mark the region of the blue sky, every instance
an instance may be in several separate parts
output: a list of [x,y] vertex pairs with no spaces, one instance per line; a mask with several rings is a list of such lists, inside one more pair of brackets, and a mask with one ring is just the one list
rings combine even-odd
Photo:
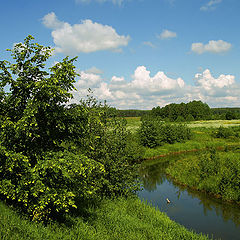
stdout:
[[212,107],[239,107],[240,93],[240,33],[239,29],[240,19],[240,0],[234,0],[77,0],[44,0],[40,1],[24,0],[10,0],[1,2],[1,13],[0,17],[1,35],[0,41],[1,59],[9,58],[4,49],[11,48],[15,42],[22,42],[25,37],[30,34],[41,44],[55,47],[55,54],[50,60],[49,65],[53,64],[67,55],[79,57],[76,66],[81,76],[76,79],[76,89],[73,101],[77,102],[81,98],[86,95],[86,90],[90,87],[94,92],[95,96],[102,100],[106,99],[111,106],[123,109],[133,108],[142,109],[149,109],[158,105],[162,106],[174,102],[186,102],[196,99],[207,103]]

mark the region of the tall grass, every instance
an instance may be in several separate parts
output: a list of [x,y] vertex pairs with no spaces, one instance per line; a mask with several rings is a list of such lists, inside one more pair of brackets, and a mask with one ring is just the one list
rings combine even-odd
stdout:
[[222,147],[235,145],[239,145],[240,141],[240,139],[238,138],[231,138],[225,139],[221,138],[217,138],[213,135],[215,135],[216,128],[203,128],[205,127],[198,128],[200,127],[192,129],[193,136],[192,134],[192,140],[187,140],[183,143],[165,144],[162,146],[153,149],[147,148],[145,148],[145,153],[143,158],[146,159],[151,158],[157,156],[168,154],[175,152],[188,151],[196,149],[197,150],[204,149],[207,147]]
[[240,148],[236,146],[236,149],[232,148],[228,148],[224,151],[218,152],[214,149],[207,150],[200,154],[193,156],[184,158],[172,163],[165,171],[178,182],[196,189],[205,191],[213,194],[225,200],[240,202],[240,164],[239,160],[240,156]]
[[126,199],[121,198],[114,200],[104,200],[99,208],[89,208],[89,215],[84,218],[77,216],[69,218],[68,224],[53,223],[46,226],[39,223],[34,223],[22,218],[18,214],[1,202],[0,203],[0,240],[37,240],[41,239],[46,240],[71,240],[85,239],[88,240],[118,240],[122,239],[133,240],[145,240],[154,239],[159,240],[163,239],[165,240],[172,239],[176,240],[189,239],[203,240],[208,239],[206,236],[200,235],[188,230],[179,224],[176,223],[169,219],[166,214],[161,212],[148,204],[143,202],[136,198],[132,198]]

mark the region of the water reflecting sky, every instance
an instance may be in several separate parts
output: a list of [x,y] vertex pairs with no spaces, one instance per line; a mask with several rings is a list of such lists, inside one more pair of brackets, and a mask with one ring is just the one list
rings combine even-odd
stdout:
[[[166,177],[164,169],[170,164],[166,161],[162,163],[158,161],[144,162],[140,168],[140,174],[144,184],[144,189],[138,194],[141,199],[144,199],[156,206],[162,211],[167,213],[170,218],[190,229],[207,234],[211,237],[229,240],[240,240],[240,207],[235,204],[230,204],[214,198],[204,193],[191,190],[173,183],[170,179]],[[167,204],[166,198],[170,199],[171,203]],[[180,156],[175,156],[176,158]]]

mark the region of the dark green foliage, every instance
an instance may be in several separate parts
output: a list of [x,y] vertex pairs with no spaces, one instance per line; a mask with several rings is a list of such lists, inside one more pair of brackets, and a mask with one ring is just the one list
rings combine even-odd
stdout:
[[226,114],[226,120],[238,119],[237,118],[237,114],[235,112],[231,111],[227,111]]
[[240,117],[240,108],[212,108],[211,110],[212,114],[212,118],[215,119],[221,119],[225,120],[226,118],[226,120],[239,119]]
[[[109,111],[107,106],[101,104],[90,95],[86,101],[82,101],[77,105],[66,105],[72,96],[70,91],[74,89],[74,85],[76,74],[73,63],[76,59],[65,58],[60,62],[50,68],[50,73],[44,70],[45,62],[51,55],[51,49],[32,42],[33,37],[28,36],[23,43],[19,43],[11,50],[14,63],[0,60],[0,95],[1,99],[0,110],[0,196],[19,207],[36,221],[51,219],[62,216],[77,207],[77,203],[84,205],[84,202],[95,201],[107,196],[129,195],[139,189],[136,167],[133,159],[139,157],[137,144],[127,145],[131,136],[126,130],[125,122],[114,119],[110,122],[108,118]],[[10,91],[5,91],[7,85]]]
[[189,113],[186,117],[186,120],[187,122],[194,121],[194,117],[190,114]]
[[178,116],[176,120],[174,121],[179,122],[184,122],[185,120],[183,116]]
[[176,104],[176,103],[169,104],[164,107],[160,108],[159,106],[155,108],[152,109],[151,113],[153,116],[157,116],[162,118],[163,119],[169,119],[169,121],[182,121],[186,120],[187,121],[198,120],[202,120],[209,119],[211,114],[210,115],[210,110],[209,106],[205,103],[203,103],[200,101],[195,101],[195,100],[190,102],[185,104],[185,103]]
[[221,197],[225,200],[233,200],[239,202],[240,200],[240,164],[239,159],[240,155],[237,151],[233,151],[228,149],[224,152],[218,152],[214,149],[210,149],[194,157],[188,158],[175,162],[171,166],[167,168],[167,173],[171,175],[173,178],[179,182],[195,188],[209,192]]
[[237,139],[240,135],[240,127],[226,127],[228,128],[220,126],[217,130],[213,132],[213,136],[217,138],[224,138],[237,137]]
[[163,122],[160,118],[148,117],[150,118],[144,118],[143,117],[141,126],[139,130],[139,135],[141,143],[144,146],[152,148],[163,145],[165,143],[174,144],[172,143],[178,142],[182,142],[186,140],[191,138],[191,132],[189,128],[185,125],[179,124],[172,124]]

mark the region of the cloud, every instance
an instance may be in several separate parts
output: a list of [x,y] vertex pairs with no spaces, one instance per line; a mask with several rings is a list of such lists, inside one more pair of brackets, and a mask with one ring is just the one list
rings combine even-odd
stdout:
[[177,37],[177,34],[174,32],[167,30],[163,30],[162,33],[157,37],[161,39],[166,39],[173,38]]
[[178,88],[182,88],[184,86],[184,82],[181,78],[175,79],[177,80],[167,77],[164,72],[160,71],[156,73],[152,78],[150,75],[150,71],[147,70],[145,66],[139,66],[137,68],[132,76],[132,81],[130,84],[131,88],[136,89],[144,89],[144,90],[148,89],[148,91],[153,92],[164,92],[165,90],[169,90]]
[[152,48],[155,48],[156,47],[153,43],[149,41],[145,41],[144,43],[143,41],[143,44]]
[[123,83],[121,82],[125,81],[124,77],[120,77],[114,76],[111,78],[111,82],[114,83]]
[[53,40],[56,46],[55,48],[57,52],[59,52],[71,55],[75,55],[78,53],[87,53],[104,50],[119,51],[121,46],[127,46],[130,39],[129,36],[118,35],[115,29],[110,26],[94,22],[88,19],[84,20],[79,24],[70,25],[70,24],[66,22],[62,22],[58,20],[54,12],[52,12],[44,16],[42,20],[43,24],[47,27],[53,30],[52,33]]
[[191,50],[196,53],[199,54],[203,54],[205,52],[209,52],[219,54],[217,53],[222,53],[226,52],[230,50],[232,46],[231,44],[222,40],[218,40],[218,41],[211,40],[206,44],[205,45],[202,43],[193,43],[191,47]]
[[80,79],[77,81],[76,86],[82,88],[86,89],[91,88],[95,88],[103,81],[101,76],[99,74],[89,73],[85,72],[87,71],[81,71],[79,72],[80,76]]
[[130,81],[126,81],[124,77],[114,76],[109,80],[104,79],[98,74],[89,74],[84,71],[80,72],[81,77],[79,79],[76,84],[77,92],[74,92],[74,96],[75,100],[79,100],[84,97],[87,93],[84,89],[91,88],[96,96],[101,100],[106,100],[110,105],[115,106],[119,108],[151,108],[157,104],[156,102],[164,102],[164,98],[169,98],[169,95],[174,96],[180,96],[183,89],[186,83],[181,78],[173,79],[168,77],[164,72],[160,71],[152,76],[145,66],[138,66],[135,70],[130,79]]
[[196,85],[199,86],[201,86],[204,90],[209,91],[215,90],[217,89],[221,89],[225,87],[231,87],[235,82],[235,76],[231,75],[227,75],[221,74],[218,78],[214,78],[211,73],[209,69],[207,69],[201,73],[197,73],[195,76]]
[[215,78],[209,69],[200,72],[195,74],[192,84],[186,84],[182,78],[172,78],[166,75],[163,71],[159,71],[155,74],[153,74],[144,66],[138,66],[130,77],[126,79],[123,77],[114,76],[108,80],[103,78],[100,74],[86,73],[86,71],[81,71],[80,76],[76,84],[77,91],[74,92],[74,101],[77,102],[88,94],[86,90],[90,87],[93,91],[95,96],[101,101],[106,100],[109,105],[122,109],[151,109],[156,106],[164,106],[167,104],[173,103],[188,102],[194,100],[200,100],[208,104],[213,107],[239,106],[240,98],[240,85],[235,80],[235,76],[228,74],[221,74]]
[[221,0],[210,0],[209,2],[204,5],[199,9],[202,11],[208,11],[216,9],[216,5],[221,3],[223,1]]
[[124,0],[75,0],[76,3],[86,3],[95,2],[93,1],[100,3],[108,2],[112,2],[114,4],[121,5],[122,4]]

